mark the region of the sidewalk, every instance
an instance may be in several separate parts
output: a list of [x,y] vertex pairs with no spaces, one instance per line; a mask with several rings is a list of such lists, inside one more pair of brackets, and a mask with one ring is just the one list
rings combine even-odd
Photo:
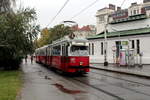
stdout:
[[139,66],[134,67],[120,66],[113,65],[111,64],[108,66],[103,66],[103,64],[90,64],[91,68],[103,70],[108,71],[121,73],[126,74],[137,76],[141,77],[150,78],[150,65],[143,65],[143,67],[137,67]]

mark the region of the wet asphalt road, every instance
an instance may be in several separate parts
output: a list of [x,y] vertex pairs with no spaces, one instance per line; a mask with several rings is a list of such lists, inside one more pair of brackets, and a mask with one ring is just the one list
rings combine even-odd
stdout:
[[136,77],[120,74],[92,69],[91,68],[91,72],[85,75],[72,76],[62,75],[46,68],[41,65],[34,63],[32,64],[28,63],[22,65],[22,69],[24,73],[23,77],[24,81],[24,83],[22,91],[20,96],[20,100],[150,100],[150,80],[148,79],[143,79]]

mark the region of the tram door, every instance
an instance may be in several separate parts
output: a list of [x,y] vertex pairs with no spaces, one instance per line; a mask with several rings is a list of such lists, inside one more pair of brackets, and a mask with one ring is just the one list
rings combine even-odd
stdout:
[[48,46],[46,49],[45,60],[45,64],[48,65]]
[[68,54],[68,44],[63,44],[62,47],[62,52],[61,63],[65,71],[66,69],[67,71],[68,63],[66,62],[70,61],[67,59],[69,59]]
[[63,69],[65,69],[67,65],[66,66],[66,61],[67,57],[66,59],[67,55],[67,49],[65,44],[63,44],[62,47],[62,53],[61,62]]
[[51,51],[52,53],[52,48],[50,47],[48,47],[48,51],[47,62],[47,63],[50,67],[52,63],[52,56]]

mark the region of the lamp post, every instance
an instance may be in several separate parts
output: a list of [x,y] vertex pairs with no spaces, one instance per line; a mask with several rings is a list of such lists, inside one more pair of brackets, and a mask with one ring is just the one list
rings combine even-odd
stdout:
[[104,34],[104,66],[108,66],[107,55],[107,30],[108,20],[108,16],[106,16],[106,20]]
[[108,66],[107,55],[107,29],[106,31],[107,24],[105,25],[104,38],[104,66]]

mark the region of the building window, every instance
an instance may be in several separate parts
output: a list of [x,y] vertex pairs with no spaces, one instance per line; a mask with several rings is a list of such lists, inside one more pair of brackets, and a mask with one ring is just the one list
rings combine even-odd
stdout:
[[135,44],[133,39],[132,41],[132,49],[136,48],[135,47]]
[[104,48],[103,42],[101,42],[101,55],[105,54],[104,53],[104,50],[103,52]]
[[92,43],[92,55],[94,55],[94,43]]
[[105,21],[104,16],[99,16],[99,23],[104,22]]
[[133,12],[134,16],[136,14],[136,10],[134,10]]
[[139,10],[137,10],[137,14],[139,14]]
[[140,40],[137,40],[137,54],[140,54]]
[[91,55],[91,44],[89,42],[89,55]]

